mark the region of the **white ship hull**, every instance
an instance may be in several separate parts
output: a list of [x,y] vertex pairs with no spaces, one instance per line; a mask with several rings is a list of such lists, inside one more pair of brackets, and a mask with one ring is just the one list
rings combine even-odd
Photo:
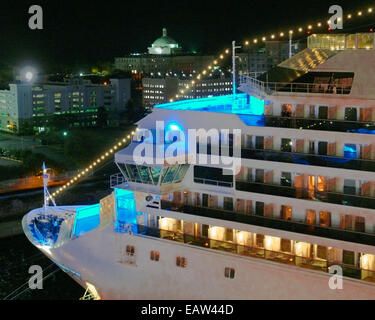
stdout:
[[[64,271],[68,268],[81,276],[78,277],[67,271],[70,276],[86,289],[88,283],[94,285],[101,299],[169,300],[178,299],[188,300],[215,299],[221,300],[232,299],[241,300],[280,299],[284,300],[291,299],[373,299],[375,295],[375,286],[370,283],[348,278],[343,278],[343,290],[332,290],[329,286],[329,275],[319,272],[253,258],[238,256],[209,249],[199,248],[166,240],[152,238],[143,236],[114,233],[112,227],[100,230],[95,230],[67,243],[62,247],[50,250],[49,258],[64,266]],[[121,251],[128,245],[136,246],[135,263],[131,264],[122,261]],[[187,257],[187,268],[176,267],[175,259],[178,255]],[[224,271],[225,267],[235,268],[236,274],[234,279],[224,278]],[[150,250],[160,251],[160,261],[150,260]]]

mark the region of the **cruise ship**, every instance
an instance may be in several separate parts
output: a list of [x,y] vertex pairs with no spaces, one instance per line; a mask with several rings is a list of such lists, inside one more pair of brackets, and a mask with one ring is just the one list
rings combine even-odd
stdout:
[[94,206],[46,206],[29,212],[23,219],[24,231],[29,240],[86,290],[87,296],[96,299],[200,300],[321,299],[342,300],[375,298],[375,77],[375,33],[354,34],[314,34],[309,37],[307,48],[263,75],[240,74],[237,94],[225,96],[174,102],[155,106],[152,113],[139,121],[131,143],[125,149],[115,151],[114,160],[119,170],[111,179],[111,193]]

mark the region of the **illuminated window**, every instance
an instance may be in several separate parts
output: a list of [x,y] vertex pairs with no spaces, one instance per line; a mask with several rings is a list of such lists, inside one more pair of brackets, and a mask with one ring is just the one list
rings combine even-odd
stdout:
[[264,246],[264,235],[260,234],[256,234],[256,247],[258,247],[263,248]]
[[317,186],[317,190],[323,192],[326,190],[326,182],[325,177],[319,176],[318,177]]
[[135,259],[135,247],[130,245],[127,245],[126,248],[125,253],[122,260],[122,263],[127,264],[135,265],[136,260]]
[[282,106],[281,116],[283,117],[291,117],[292,115],[293,108],[292,105],[288,104],[285,104],[283,105]]
[[292,251],[291,241],[287,239],[281,239],[280,249],[282,252],[286,252],[291,253]]
[[227,278],[234,279],[235,275],[235,269],[231,268],[225,268],[225,277]]
[[185,257],[179,257],[179,255],[176,259],[176,265],[179,267],[185,268],[187,264],[187,261]]
[[159,261],[160,257],[160,253],[157,251],[151,251],[150,255],[150,259],[153,261]]
[[317,258],[325,260],[327,260],[327,247],[318,245],[317,248]]
[[320,226],[326,227],[330,227],[331,225],[331,214],[330,212],[322,211],[319,214],[319,222]]
[[134,246],[127,245],[126,250],[126,255],[130,257],[135,255],[135,250]]
[[289,221],[292,220],[292,208],[293,207],[289,206],[282,205],[281,208],[280,217],[281,219]]

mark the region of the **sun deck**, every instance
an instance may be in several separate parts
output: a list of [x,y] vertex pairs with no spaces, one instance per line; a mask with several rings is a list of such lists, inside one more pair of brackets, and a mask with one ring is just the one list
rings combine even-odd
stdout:
[[233,95],[213,97],[209,98],[205,98],[186,100],[163,104],[157,105],[154,107],[158,109],[181,110],[190,111],[211,112],[216,113],[241,114],[254,115],[264,115],[264,101],[256,98],[243,93],[242,94],[238,94],[234,97]]

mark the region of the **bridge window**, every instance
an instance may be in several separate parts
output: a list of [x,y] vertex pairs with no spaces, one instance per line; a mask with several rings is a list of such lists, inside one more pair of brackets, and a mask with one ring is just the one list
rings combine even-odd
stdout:
[[118,163],[119,167],[121,171],[127,180],[126,181],[146,184],[157,185],[159,184],[160,176],[162,176],[161,181],[162,184],[173,183],[171,182],[177,183],[182,181],[190,165],[177,165],[163,168],[157,167],[138,166],[133,164],[124,164]]
[[214,185],[225,187],[232,187],[233,185],[233,175],[225,175],[223,174],[223,170],[224,169],[199,166],[195,166],[194,169],[194,182],[197,183],[203,184]]

